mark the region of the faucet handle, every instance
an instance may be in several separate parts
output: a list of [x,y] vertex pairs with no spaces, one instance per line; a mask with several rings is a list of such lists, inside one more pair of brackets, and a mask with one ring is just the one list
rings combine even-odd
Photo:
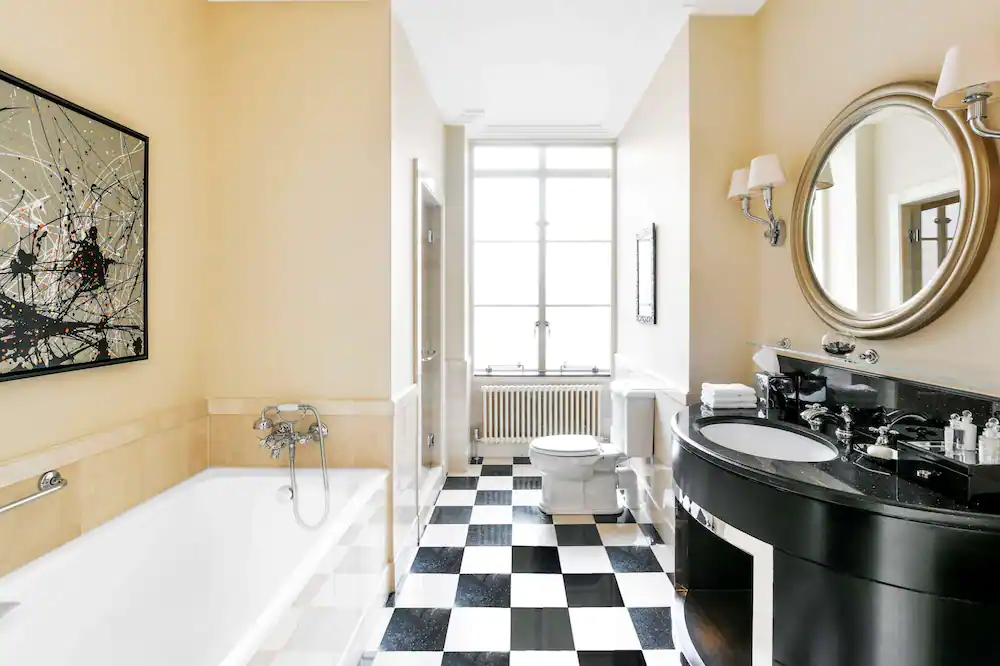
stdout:
[[845,424],[850,424],[854,421],[853,413],[849,405],[842,405],[840,412]]
[[895,444],[895,437],[900,434],[896,431],[891,429],[885,425],[877,427],[869,427],[869,431],[878,435],[875,441],[875,446],[884,446],[893,448]]

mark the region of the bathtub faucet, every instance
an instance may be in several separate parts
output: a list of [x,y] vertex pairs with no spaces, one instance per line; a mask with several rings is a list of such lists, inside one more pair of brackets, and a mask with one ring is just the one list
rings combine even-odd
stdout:
[[[310,425],[305,432],[297,431],[295,425],[304,418],[306,413],[313,410],[308,405],[278,405],[265,408],[253,425],[253,429],[260,439],[261,446],[269,450],[272,458],[279,459],[282,449],[320,441],[321,437],[328,436],[328,427],[318,420]],[[269,412],[276,412],[277,422],[267,416]],[[288,418],[288,414],[295,414],[298,418]]]

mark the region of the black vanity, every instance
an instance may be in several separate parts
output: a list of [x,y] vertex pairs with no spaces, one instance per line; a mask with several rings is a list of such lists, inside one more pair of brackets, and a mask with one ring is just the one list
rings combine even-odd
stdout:
[[[889,409],[917,412],[928,420],[899,427],[899,460],[878,460],[836,441],[833,422],[814,434],[792,410],[704,410],[699,405],[677,415],[673,423],[673,467],[676,501],[676,582],[679,606],[674,621],[681,648],[691,665],[870,666],[952,666],[1000,663],[1000,506],[995,495],[984,493],[969,501],[955,485],[942,484],[944,472],[934,468],[935,456],[924,457],[906,441],[934,439],[953,412],[971,411],[980,426],[1000,408],[993,398],[873,375],[861,371],[782,356],[781,372],[826,379],[825,406],[834,414],[847,404],[855,413],[859,442],[875,439],[868,432]],[[701,432],[714,422],[760,424],[764,418],[778,431],[821,440],[837,449],[835,458],[821,462],[789,462],[745,453],[717,444]]]

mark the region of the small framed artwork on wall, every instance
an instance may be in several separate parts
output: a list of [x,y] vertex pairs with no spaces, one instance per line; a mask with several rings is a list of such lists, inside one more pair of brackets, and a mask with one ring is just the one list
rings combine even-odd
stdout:
[[637,260],[637,286],[636,295],[637,321],[643,323],[656,324],[656,297],[657,293],[656,276],[656,225],[652,224],[647,228],[636,234]]
[[149,342],[147,313],[148,137],[0,71],[0,381],[147,359]]

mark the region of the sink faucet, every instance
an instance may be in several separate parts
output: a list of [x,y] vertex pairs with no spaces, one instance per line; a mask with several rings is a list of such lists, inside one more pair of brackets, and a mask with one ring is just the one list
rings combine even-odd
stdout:
[[929,418],[918,412],[902,409],[898,409],[885,413],[885,426],[891,429],[899,422],[910,419],[915,420],[919,423],[927,423]]
[[854,417],[849,406],[842,406],[839,415],[832,414],[827,407],[820,405],[814,405],[801,412],[800,416],[810,427],[813,431],[819,432],[824,422],[831,422],[836,424],[835,437],[850,449],[856,433],[854,429]]

